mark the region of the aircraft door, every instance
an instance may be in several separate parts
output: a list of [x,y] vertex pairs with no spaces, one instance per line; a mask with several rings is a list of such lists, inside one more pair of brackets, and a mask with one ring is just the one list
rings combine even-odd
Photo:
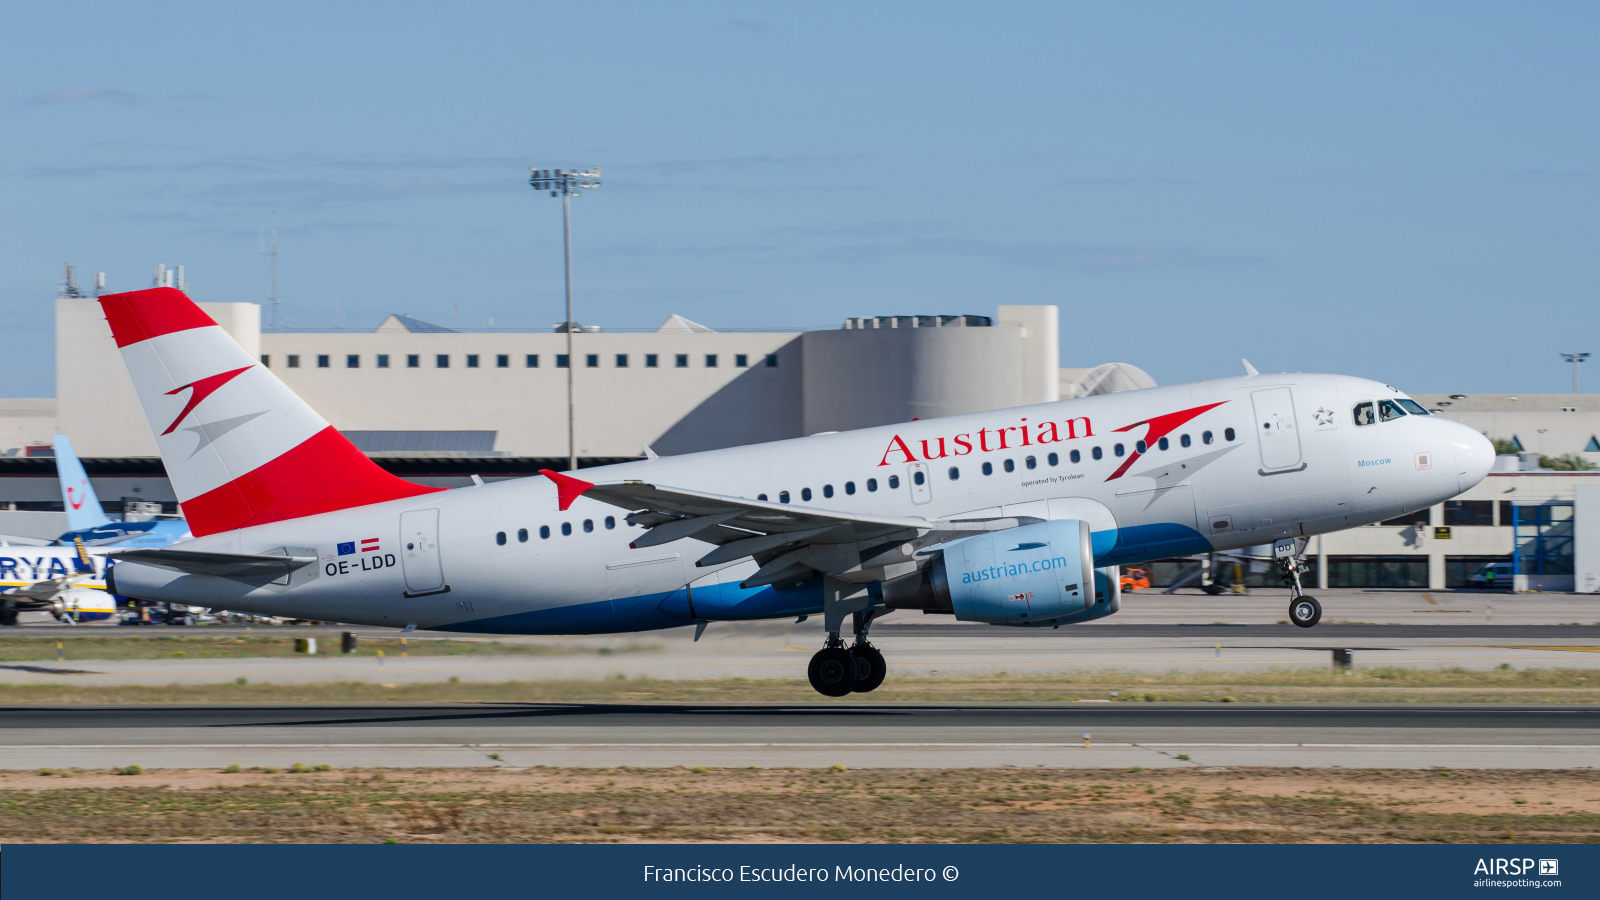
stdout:
[[439,509],[405,511],[401,517],[401,547],[402,567],[409,596],[440,592],[446,589],[439,546],[438,521]]
[[925,463],[918,462],[909,464],[907,474],[912,501],[917,504],[925,504],[931,501],[931,471]]
[[1256,417],[1255,428],[1259,440],[1263,474],[1304,468],[1290,387],[1280,387],[1253,392],[1251,396]]

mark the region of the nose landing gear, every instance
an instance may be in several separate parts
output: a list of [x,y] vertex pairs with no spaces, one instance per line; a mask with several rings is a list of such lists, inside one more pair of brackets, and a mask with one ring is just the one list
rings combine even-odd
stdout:
[[881,610],[869,609],[853,613],[855,643],[847,648],[837,632],[829,633],[827,645],[813,656],[808,667],[808,678],[814,689],[825,696],[840,697],[853,692],[870,692],[881,685],[887,675],[887,665],[882,653],[866,640],[871,620]]
[[1322,608],[1316,599],[1303,594],[1300,577],[1307,569],[1301,559],[1307,543],[1303,538],[1291,539],[1281,539],[1273,544],[1274,561],[1291,591],[1291,601],[1289,609],[1289,620],[1298,627],[1309,628],[1319,623],[1322,613]]

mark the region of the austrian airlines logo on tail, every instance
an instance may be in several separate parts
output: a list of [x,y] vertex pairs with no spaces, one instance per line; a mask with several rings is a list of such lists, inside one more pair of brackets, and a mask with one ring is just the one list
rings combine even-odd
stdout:
[[166,392],[167,395],[175,395],[187,389],[192,389],[192,393],[180,413],[162,433],[163,436],[172,433],[197,405],[228,382],[254,366],[246,366],[237,369],[206,377]]

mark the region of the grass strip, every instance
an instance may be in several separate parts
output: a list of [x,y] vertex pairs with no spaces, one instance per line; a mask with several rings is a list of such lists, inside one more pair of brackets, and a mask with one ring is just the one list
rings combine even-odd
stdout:
[[299,764],[255,769],[66,771],[0,774],[0,830],[10,842],[186,842],[449,843],[699,841],[879,842],[1450,843],[1590,843],[1600,840],[1600,790],[1588,771],[1311,770],[1254,768],[1129,770],[1011,769],[894,770],[673,768],[669,769],[427,769],[327,771]]

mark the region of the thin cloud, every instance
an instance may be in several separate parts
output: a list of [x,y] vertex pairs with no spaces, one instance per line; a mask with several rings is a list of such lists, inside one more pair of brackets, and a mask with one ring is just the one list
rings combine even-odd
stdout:
[[77,87],[39,94],[27,101],[29,106],[56,105],[95,102],[108,102],[120,104],[132,104],[139,101],[134,95],[118,90],[104,88]]

